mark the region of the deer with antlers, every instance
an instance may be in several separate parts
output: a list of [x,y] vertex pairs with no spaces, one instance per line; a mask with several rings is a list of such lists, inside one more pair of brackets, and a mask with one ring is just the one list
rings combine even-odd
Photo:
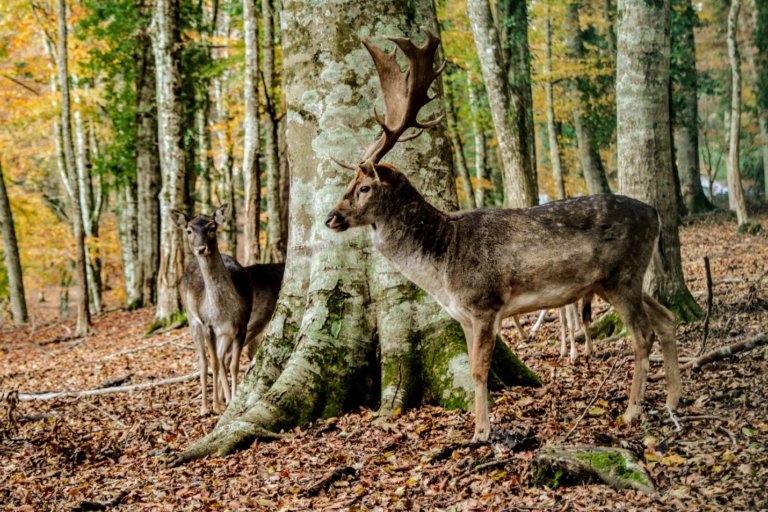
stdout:
[[649,367],[649,356],[654,334],[661,342],[667,381],[667,407],[676,408],[681,392],[673,314],[642,290],[643,278],[653,256],[659,257],[660,220],[654,207],[621,195],[599,195],[562,200],[527,209],[482,209],[444,213],[429,204],[400,171],[380,161],[397,142],[414,137],[403,136],[410,127],[422,130],[438,123],[440,118],[427,122],[417,120],[418,111],[433,99],[427,92],[443,68],[434,69],[434,57],[440,41],[428,31],[424,46],[416,46],[410,39],[389,37],[406,56],[409,68],[401,70],[395,56],[364,40],[379,75],[384,98],[385,116],[375,115],[383,131],[356,166],[334,160],[356,172],[343,196],[325,220],[327,227],[339,233],[353,227],[370,226],[374,246],[408,278],[428,292],[462,325],[467,341],[475,393],[475,440],[486,441],[489,437],[487,382],[495,338],[503,318],[548,307],[561,307],[594,293],[613,305],[635,338],[635,369],[624,419],[628,424],[639,416]]

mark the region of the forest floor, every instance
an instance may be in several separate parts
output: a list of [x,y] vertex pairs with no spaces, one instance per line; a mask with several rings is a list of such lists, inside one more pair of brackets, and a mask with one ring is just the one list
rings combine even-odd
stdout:
[[[517,352],[545,381],[544,389],[512,388],[495,393],[491,416],[494,433],[491,444],[471,445],[473,416],[426,405],[393,418],[377,418],[374,411],[362,410],[295,429],[285,440],[258,443],[229,457],[196,461],[173,469],[165,466],[167,458],[213,428],[216,417],[200,417],[199,384],[193,380],[125,393],[41,401],[15,401],[13,393],[0,396],[0,506],[8,510],[452,510],[756,510],[768,508],[768,347],[764,346],[709,365],[699,371],[683,370],[684,400],[677,414],[680,432],[663,408],[665,396],[663,381],[649,383],[641,424],[629,428],[617,422],[625,406],[633,364],[625,354],[630,342],[596,343],[596,352],[619,354],[605,358],[581,359],[575,364],[559,359],[559,322],[547,322],[533,341],[522,342],[514,330],[503,333]],[[194,373],[197,360],[186,329],[144,337],[153,312],[147,309],[132,312],[116,311],[96,317],[93,337],[71,340],[72,323],[0,330],[0,391],[26,393],[130,385]],[[768,331],[768,215],[757,216],[764,230],[758,236],[736,235],[735,223],[722,213],[698,218],[681,230],[684,264],[688,285],[701,305],[706,299],[703,256],[711,258],[714,297],[708,348],[716,348]],[[531,462],[538,446],[567,440],[568,444],[622,445],[637,454],[659,491],[655,497],[594,483],[564,483],[556,488],[535,484]],[[681,359],[696,355],[702,343],[704,321],[677,327]],[[652,362],[651,373],[659,370],[662,363]]]

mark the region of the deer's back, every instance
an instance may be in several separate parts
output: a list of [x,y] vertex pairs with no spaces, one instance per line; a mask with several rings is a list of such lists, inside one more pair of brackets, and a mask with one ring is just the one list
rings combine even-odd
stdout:
[[251,285],[249,276],[245,269],[233,258],[225,254],[221,254],[222,261],[231,281],[223,281],[213,290],[207,290],[200,266],[196,258],[191,260],[185,270],[181,285],[182,298],[188,315],[197,318],[205,325],[210,325],[223,320],[230,321],[236,324],[245,324],[249,318],[252,301]]

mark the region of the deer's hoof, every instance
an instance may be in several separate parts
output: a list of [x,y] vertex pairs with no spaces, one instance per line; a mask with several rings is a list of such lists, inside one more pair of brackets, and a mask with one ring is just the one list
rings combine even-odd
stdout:
[[630,405],[627,410],[622,417],[625,424],[630,425],[636,421],[640,415],[642,410],[640,406],[636,405]]
[[578,352],[576,351],[572,351],[570,354],[570,359],[571,363],[576,363],[578,359]]
[[489,429],[480,430],[476,430],[473,437],[472,441],[475,442],[481,442],[483,443],[488,441],[490,436],[490,429],[488,428]]
[[210,412],[210,410],[208,406],[202,406],[200,410],[200,415],[203,416],[207,416]]

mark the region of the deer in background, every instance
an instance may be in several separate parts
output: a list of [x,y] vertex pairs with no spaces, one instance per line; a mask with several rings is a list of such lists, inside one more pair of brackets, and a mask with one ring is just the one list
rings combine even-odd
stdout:
[[623,418],[628,424],[639,417],[649,366],[649,356],[654,334],[661,342],[667,381],[667,407],[676,408],[681,392],[673,314],[642,290],[644,273],[658,250],[660,223],[656,209],[632,198],[616,195],[600,195],[568,199],[526,209],[481,209],[445,213],[431,206],[400,171],[380,161],[397,142],[414,136],[403,136],[408,128],[424,129],[436,124],[440,118],[425,123],[417,120],[418,111],[433,99],[427,90],[443,68],[434,70],[434,57],[439,44],[437,37],[428,32],[426,42],[420,48],[409,39],[390,37],[408,60],[408,70],[401,70],[394,53],[389,54],[367,41],[363,42],[372,57],[381,81],[386,116],[375,115],[383,131],[356,166],[333,159],[355,173],[343,196],[324,221],[330,229],[341,232],[354,227],[371,226],[372,243],[402,273],[434,297],[463,328],[466,337],[475,392],[475,441],[489,439],[487,380],[496,335],[502,318],[545,308],[563,306],[594,293],[613,305],[634,336],[635,365],[628,406]]
[[[233,258],[218,251],[217,228],[228,220],[232,210],[227,204],[217,208],[213,216],[201,214],[191,219],[182,212],[175,210],[171,212],[174,221],[179,228],[185,230],[194,259],[187,265],[181,283],[181,296],[186,310],[191,332],[198,351],[202,400],[201,415],[209,413],[207,396],[208,350],[213,376],[213,410],[217,413],[223,412],[222,401],[229,402],[237,387],[240,354],[245,345],[256,345],[274,310],[283,274],[284,264],[256,265],[244,268]],[[226,376],[228,366],[230,379]]]

